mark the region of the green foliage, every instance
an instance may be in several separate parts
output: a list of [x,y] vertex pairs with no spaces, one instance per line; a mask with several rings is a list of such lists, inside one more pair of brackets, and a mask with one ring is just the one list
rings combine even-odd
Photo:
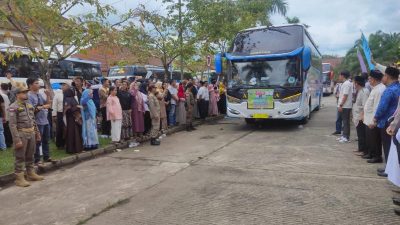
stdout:
[[287,8],[287,2],[283,0],[222,0],[218,1],[210,0],[191,0],[187,6],[189,14],[194,21],[193,30],[201,44],[200,51],[208,53],[217,51],[226,52],[230,43],[238,32],[244,29],[256,26],[257,25],[270,25],[269,16],[272,13],[279,13],[285,16]]
[[[400,33],[385,33],[381,31],[377,31],[377,32],[369,36],[369,45],[375,61],[381,64],[386,65],[391,64],[400,60]],[[361,39],[358,39],[352,48],[348,50],[344,59],[340,66],[335,69],[335,75],[342,70],[348,70],[353,75],[357,75],[361,73],[361,68],[357,56],[357,47],[363,56],[365,64],[368,66],[367,62],[363,53],[361,45]]]
[[[106,17],[111,13],[115,12],[111,6],[107,5],[102,5],[99,0],[5,0],[0,8],[0,20],[4,23],[8,24],[22,34],[32,57],[37,59],[42,73],[41,77],[44,81],[49,82],[49,75],[53,65],[48,63],[50,58],[55,62],[62,60],[77,52],[94,44],[101,40],[106,31],[107,26],[105,26]],[[74,7],[86,7],[91,6],[96,10],[75,16],[66,16]],[[58,47],[63,45],[63,49]]]

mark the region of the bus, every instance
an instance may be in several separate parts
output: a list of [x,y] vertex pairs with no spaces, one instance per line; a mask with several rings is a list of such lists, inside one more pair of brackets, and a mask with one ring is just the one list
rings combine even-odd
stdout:
[[227,75],[227,113],[228,117],[244,118],[247,123],[253,123],[259,120],[272,120],[276,119],[295,120],[307,123],[313,111],[318,111],[321,105],[322,87],[322,56],[314,42],[304,26],[295,24],[280,26],[258,27],[241,31],[236,36],[228,52],[215,55],[215,67],[218,74],[223,73]]
[[323,82],[323,95],[326,96],[333,94],[334,85],[333,78],[333,71],[330,63],[324,63],[322,64]]
[[[0,52],[5,58],[6,63],[1,65],[0,66],[0,82],[9,82],[5,76],[5,73],[8,69],[13,75],[13,79],[18,82],[22,82],[25,83],[27,78],[32,76],[35,77],[40,77],[39,63],[36,60],[29,56],[30,52],[26,50],[22,47],[14,46],[5,46],[5,44],[1,44],[0,48]],[[77,58],[71,58],[73,57],[60,61],[55,65],[54,65],[52,73],[50,77],[50,84],[59,83],[71,83],[73,78],[80,75],[84,79],[89,81],[102,76],[101,69],[101,63],[93,61],[84,60]],[[17,49],[24,49],[20,52],[22,53],[18,58],[16,55],[12,57],[7,56],[10,48]],[[40,80],[41,86],[45,86],[42,80]]]
[[107,75],[108,79],[113,80],[126,78],[135,77],[140,77],[145,78],[148,72],[144,66],[132,65],[128,65],[126,66],[115,66],[110,68]]

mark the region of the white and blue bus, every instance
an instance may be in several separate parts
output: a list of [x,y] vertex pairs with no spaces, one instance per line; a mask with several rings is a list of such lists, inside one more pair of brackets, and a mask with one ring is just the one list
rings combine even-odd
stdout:
[[[317,47],[304,26],[300,25],[287,25],[285,26],[258,27],[245,30],[237,34],[229,51],[230,52],[215,55],[215,67],[218,74],[226,74],[228,83],[227,90],[227,113],[228,117],[244,118],[247,123],[253,123],[258,120],[275,119],[297,120],[306,123],[310,118],[311,112],[319,110],[321,105],[322,89],[322,57]],[[225,61],[224,71],[222,71],[223,61]]]

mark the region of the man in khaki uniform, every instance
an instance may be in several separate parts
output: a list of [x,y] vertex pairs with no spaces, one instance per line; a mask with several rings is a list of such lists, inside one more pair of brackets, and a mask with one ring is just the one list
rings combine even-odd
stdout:
[[160,143],[157,139],[160,129],[160,119],[161,111],[159,101],[156,96],[156,92],[157,92],[156,88],[154,84],[150,84],[148,88],[149,96],[148,94],[149,108],[152,122],[151,135],[151,145],[160,145]]
[[25,178],[25,167],[26,169],[26,175],[28,180],[33,181],[40,181],[44,179],[43,177],[36,174],[33,166],[34,160],[33,158],[35,151],[37,141],[40,141],[40,134],[36,125],[33,106],[27,102],[28,97],[27,95],[28,89],[24,87],[19,87],[15,89],[16,97],[16,101],[8,107],[10,128],[14,142],[15,152],[15,170],[16,180],[15,182],[17,186],[24,187],[30,186],[30,183]]

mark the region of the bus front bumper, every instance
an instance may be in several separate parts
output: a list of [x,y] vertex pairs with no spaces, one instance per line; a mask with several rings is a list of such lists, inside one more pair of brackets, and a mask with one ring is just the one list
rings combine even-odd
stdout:
[[274,109],[247,109],[247,101],[239,104],[227,103],[227,117],[240,118],[263,119],[277,119],[296,120],[300,120],[304,118],[304,110],[300,106],[299,102],[290,103],[286,103],[276,102],[275,103]]

